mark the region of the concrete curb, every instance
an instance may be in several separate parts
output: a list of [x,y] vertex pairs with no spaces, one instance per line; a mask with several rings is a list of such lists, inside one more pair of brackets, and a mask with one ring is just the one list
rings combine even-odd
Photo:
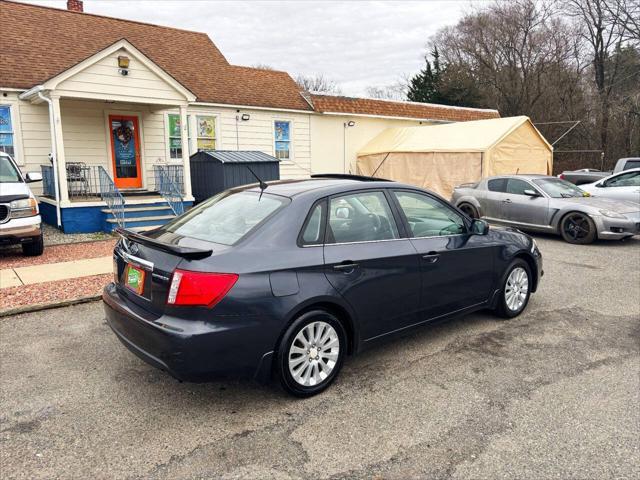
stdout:
[[69,300],[47,303],[43,304],[29,305],[8,310],[0,311],[0,318],[21,314],[35,312],[45,310],[70,306],[78,304],[87,303],[100,300],[103,297],[101,295],[96,295]]

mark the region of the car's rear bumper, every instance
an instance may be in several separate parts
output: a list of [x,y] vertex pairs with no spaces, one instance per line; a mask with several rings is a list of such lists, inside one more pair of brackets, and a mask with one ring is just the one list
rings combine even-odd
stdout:
[[7,222],[0,225],[0,245],[7,245],[33,242],[33,240],[41,235],[41,219],[40,215],[36,215],[29,217],[12,219]]
[[155,317],[133,305],[119,294],[115,285],[111,283],[104,288],[103,295],[104,307],[108,323],[120,341],[133,353],[149,364],[167,372],[178,380],[198,382],[223,377],[252,377],[262,380],[266,379],[271,368],[271,353],[267,347],[247,348],[247,345],[255,344],[255,339],[260,337],[260,323],[255,319],[244,320],[237,317],[232,319],[210,322],[194,321],[167,316]]
[[620,239],[635,235],[640,235],[640,213],[635,214],[627,214],[627,219],[621,219],[602,216],[593,216],[597,231],[597,235],[599,239]]

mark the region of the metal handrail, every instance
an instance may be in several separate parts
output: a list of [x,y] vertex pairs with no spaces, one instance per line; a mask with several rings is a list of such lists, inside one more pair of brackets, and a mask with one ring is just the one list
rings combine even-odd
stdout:
[[124,212],[125,200],[123,196],[105,169],[101,166],[99,166],[100,194],[101,198],[107,205],[111,211],[120,227],[125,227],[125,216]]
[[184,213],[184,209],[183,198],[178,185],[172,178],[167,168],[162,165],[154,165],[154,170],[156,187],[161,196],[165,199],[171,208],[175,215],[180,215]]

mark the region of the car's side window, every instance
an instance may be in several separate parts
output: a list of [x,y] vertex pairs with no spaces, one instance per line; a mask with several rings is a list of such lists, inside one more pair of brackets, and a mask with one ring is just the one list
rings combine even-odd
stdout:
[[494,179],[488,180],[488,187],[489,191],[498,192],[506,192],[506,188],[507,180],[506,178],[498,178]]
[[432,197],[418,193],[403,191],[395,191],[394,193],[403,212],[408,221],[412,237],[425,237],[444,236],[462,234],[466,232],[466,226],[462,216],[441,201]]
[[329,219],[327,227],[326,243],[347,243],[396,239],[399,238],[398,228],[384,193],[377,191],[370,192],[359,192],[330,199],[329,210]]
[[507,190],[506,188],[507,193],[519,195],[525,195],[524,190],[535,190],[535,188],[528,183],[522,180],[510,178],[507,182]]
[[625,173],[612,178],[605,182],[605,187],[612,187],[631,186],[633,187],[640,186],[640,172],[631,172]]
[[301,237],[301,243],[304,245],[321,245],[323,242],[323,203],[317,203],[312,209],[304,225]]

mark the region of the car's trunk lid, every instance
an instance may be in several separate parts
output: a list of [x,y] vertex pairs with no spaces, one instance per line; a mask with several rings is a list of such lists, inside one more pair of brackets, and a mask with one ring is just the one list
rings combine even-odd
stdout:
[[[116,230],[122,237],[114,249],[114,268],[116,272],[118,289],[122,296],[134,304],[154,314],[161,315],[166,311],[166,303],[173,273],[178,267],[183,268],[193,260],[203,259],[225,250],[229,247],[175,234],[170,232],[159,232],[142,235],[122,229]],[[131,280],[141,279],[141,290],[134,289]]]

